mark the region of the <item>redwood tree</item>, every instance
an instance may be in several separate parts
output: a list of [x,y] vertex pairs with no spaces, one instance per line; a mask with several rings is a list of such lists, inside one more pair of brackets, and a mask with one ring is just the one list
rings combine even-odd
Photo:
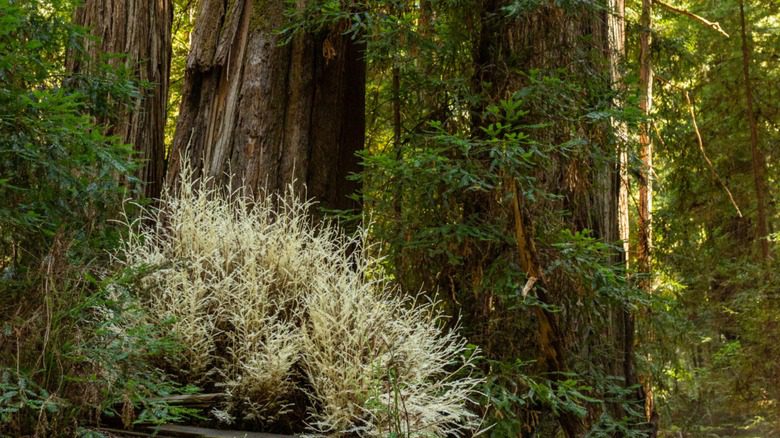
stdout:
[[[554,263],[549,248],[543,248],[534,235],[536,217],[545,217],[544,210],[561,210],[569,212],[558,225],[575,232],[587,230],[604,242],[616,243],[627,238],[625,167],[625,126],[618,122],[583,122],[580,113],[573,117],[555,115],[556,108],[542,104],[530,110],[526,121],[532,124],[549,124],[551,128],[535,131],[536,138],[548,144],[566,144],[573,141],[585,144],[576,151],[553,156],[550,165],[535,176],[544,190],[555,195],[550,202],[532,202],[525,199],[521,191],[514,189],[513,220],[516,238],[518,263],[530,280],[525,287],[536,285],[536,296],[545,304],[563,307],[562,313],[556,314],[540,307],[536,310],[537,340],[540,360],[553,378],[571,370],[576,357],[588,357],[587,349],[610,348],[620,358],[604,357],[600,365],[607,373],[622,377],[628,387],[636,383],[633,368],[633,325],[629,311],[618,305],[611,312],[611,323],[606,326],[599,340],[588,340],[588,335],[577,331],[580,324],[576,311],[566,308],[578,299],[565,293],[584,288],[561,278],[544,278],[545,264]],[[604,96],[621,89],[620,61],[624,53],[623,2],[618,0],[568,5],[545,1],[531,7],[504,0],[486,0],[482,2],[481,19],[482,27],[475,46],[475,87],[485,100],[485,106],[509,98],[519,90],[533,85],[533,74],[561,78],[563,83],[573,87],[570,101],[574,112],[596,107]],[[569,437],[582,436],[599,414],[592,412],[586,419],[561,411],[558,421]],[[476,248],[471,250],[472,284],[485,268],[484,261],[498,256],[494,248]],[[474,197],[472,205],[465,207],[470,214],[496,215],[501,206],[491,199]],[[609,412],[618,418],[626,414],[618,405],[608,405]],[[475,133],[487,122],[477,119]],[[618,263],[620,258],[616,255],[612,261]]]
[[125,142],[133,145],[142,161],[138,176],[145,185],[144,190],[147,197],[157,197],[161,190],[165,169],[165,154],[164,135],[171,55],[172,0],[87,0],[75,10],[74,23],[85,27],[96,37],[83,40],[83,47],[87,56],[69,56],[68,68],[72,73],[86,72],[96,67],[90,63],[110,53],[109,64],[115,66],[126,66],[135,80],[139,81],[141,92],[130,107],[125,109],[111,120],[101,120],[107,127],[107,133],[118,136]]
[[[650,121],[645,119],[640,125],[639,131],[640,157],[642,164],[640,171],[638,225],[637,264],[639,273],[649,275],[651,270],[652,216],[652,201],[653,147],[650,135]],[[652,110],[653,92],[653,76],[651,52],[652,37],[651,33],[652,19],[652,0],[643,0],[640,22],[640,58],[639,62],[640,92],[639,107],[644,117],[649,118]],[[642,288],[649,292],[652,286],[649,277],[640,281]]]
[[750,129],[750,141],[753,172],[757,205],[756,220],[756,237],[759,243],[762,260],[766,261],[770,256],[768,214],[767,198],[768,194],[766,171],[766,157],[760,146],[758,134],[758,123],[754,107],[753,88],[751,82],[750,68],[751,60],[750,34],[746,25],[744,0],[739,1],[742,60],[743,74],[746,104],[746,115]]
[[358,187],[346,177],[360,169],[356,153],[364,144],[365,68],[362,44],[343,33],[346,27],[338,24],[324,30],[299,32],[285,45],[278,31],[286,25],[285,7],[289,4],[283,0],[260,2],[245,0],[226,2],[219,0],[202,0],[196,21],[186,72],[179,117],[169,167],[168,181],[176,180],[183,159],[189,160],[196,174],[213,178],[216,184],[227,184],[229,172],[235,183],[253,189],[282,190],[295,180],[299,191],[306,184],[307,196],[317,198],[325,207],[342,209],[356,207],[348,197]]

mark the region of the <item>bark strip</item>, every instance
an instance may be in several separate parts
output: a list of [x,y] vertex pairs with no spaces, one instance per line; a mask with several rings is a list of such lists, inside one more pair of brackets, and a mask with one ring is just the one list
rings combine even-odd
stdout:
[[215,184],[226,185],[230,183],[229,174],[235,175],[231,184],[245,186],[253,190],[283,191],[292,183],[298,193],[319,200],[325,207],[337,209],[358,208],[359,204],[348,197],[358,189],[357,182],[348,180],[348,176],[360,170],[359,160],[355,153],[363,147],[365,135],[365,62],[362,43],[342,34],[346,27],[339,24],[318,33],[302,32],[283,45],[278,31],[286,24],[284,0],[265,1],[260,9],[253,0],[239,0],[227,3],[220,0],[202,0],[194,31],[167,181],[172,184],[178,177],[182,156],[188,158],[197,176],[212,177]]

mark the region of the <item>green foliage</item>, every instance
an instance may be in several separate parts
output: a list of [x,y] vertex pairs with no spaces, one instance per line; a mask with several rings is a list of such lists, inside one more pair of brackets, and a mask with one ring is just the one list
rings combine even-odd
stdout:
[[109,417],[119,417],[126,426],[133,424],[161,424],[199,417],[199,410],[167,403],[163,398],[171,395],[196,393],[200,389],[191,385],[179,385],[160,369],[165,357],[181,354],[182,348],[171,331],[173,321],[158,321],[150,319],[130,291],[146,272],[128,270],[103,280],[98,286],[98,292],[87,298],[81,306],[70,310],[75,318],[84,318],[80,323],[86,337],[65,352],[65,359],[71,363],[79,363],[90,372],[66,376],[66,380],[75,384],[89,386],[91,391],[98,389],[99,414]]
[[[28,268],[37,265],[58,232],[78,238],[78,242],[85,242],[90,234],[98,234],[103,231],[102,221],[117,211],[127,191],[121,180],[132,173],[131,148],[103,135],[100,127],[94,125],[89,111],[101,107],[94,102],[108,95],[120,97],[130,94],[131,84],[122,78],[93,78],[92,83],[100,83],[100,88],[80,89],[70,86],[62,69],[65,50],[76,50],[68,45],[81,31],[66,23],[56,12],[46,12],[43,4],[2,0],[0,7],[4,12],[0,25],[0,173],[0,196],[4,201],[0,208],[0,266],[6,279],[23,281]],[[57,2],[48,4],[50,9],[61,6]],[[101,245],[100,239],[93,239],[91,243]]]
[[[777,297],[776,262],[763,263],[759,260],[755,233],[756,215],[754,179],[747,117],[739,16],[739,0],[716,2],[680,2],[675,4],[719,24],[731,35],[730,39],[684,16],[664,11],[656,15],[654,57],[656,74],[664,79],[656,89],[657,157],[658,186],[654,221],[658,294],[665,298],[651,315],[655,322],[646,321],[645,366],[653,370],[662,421],[670,430],[733,437],[738,429],[762,436],[777,426],[778,418],[772,407],[780,400],[773,382],[777,377],[774,316],[780,307]],[[769,162],[770,199],[778,181],[777,154],[778,129],[776,87],[762,85],[775,83],[779,71],[773,61],[780,43],[777,25],[780,15],[775,1],[744,2],[752,61],[750,66],[759,123],[759,143]],[[690,93],[704,146],[718,177],[728,186],[744,216],[740,217],[705,161],[698,146],[684,93]],[[777,221],[776,210],[769,222]]]
[[56,414],[60,408],[57,400],[52,397],[45,389],[39,387],[36,383],[14,369],[0,366],[0,437],[5,424],[21,422],[28,418],[39,417],[40,413]]
[[[636,311],[649,303],[627,283],[623,269],[614,263],[618,249],[596,238],[586,229],[571,228],[560,187],[550,186],[544,173],[579,160],[598,166],[613,162],[606,151],[596,147],[587,136],[558,134],[564,125],[581,132],[608,123],[610,118],[634,119],[635,111],[621,112],[607,106],[613,94],[597,80],[590,82],[564,71],[530,71],[522,75],[527,83],[508,98],[486,104],[481,113],[465,115],[485,99],[464,85],[436,94],[440,84],[467,84],[468,70],[441,70],[420,60],[430,45],[447,54],[447,47],[462,66],[469,53],[460,49],[458,40],[445,41],[437,32],[450,33],[434,25],[428,37],[434,41],[423,42],[418,30],[415,39],[404,40],[420,51],[415,61],[399,58],[396,43],[373,34],[366,36],[370,46],[381,43],[378,57],[370,58],[378,68],[399,68],[402,86],[399,91],[404,115],[401,144],[394,144],[387,133],[392,127],[391,109],[385,102],[368,120],[373,130],[364,159],[362,200],[373,222],[372,231],[384,244],[388,268],[407,291],[423,287],[444,292],[449,313],[459,314],[468,338],[486,351],[485,376],[489,381],[483,406],[488,406],[486,421],[494,436],[520,436],[524,433],[555,433],[558,416],[565,414],[589,418],[592,436],[615,433],[641,437],[642,409],[635,406],[636,388],[626,389],[620,379],[610,376],[601,368],[619,354],[606,340],[591,339],[571,348],[573,371],[564,375],[551,375],[534,359],[536,308],[555,313],[564,327],[587,327],[592,334],[614,325],[612,309],[626,307]],[[521,292],[527,279],[514,256],[516,245],[511,208],[514,196],[519,196],[524,209],[532,212],[537,244],[542,247],[545,276],[554,279],[545,292],[556,296],[554,302],[541,301],[533,289],[526,297]],[[376,101],[392,101],[394,92],[386,76],[377,76]],[[455,25],[461,17],[443,7],[443,23]],[[420,78],[426,74],[438,78],[436,83]],[[383,46],[396,57],[381,55]],[[481,269],[474,270],[475,258],[480,259]],[[436,114],[435,107],[449,108]]]
[[[449,264],[456,265],[463,264],[463,255],[458,246],[469,240],[511,242],[512,237],[505,235],[499,224],[486,223],[463,216],[462,207],[465,195],[472,193],[485,194],[505,189],[507,175],[514,175],[524,196],[531,201],[549,196],[538,188],[532,171],[548,163],[550,154],[554,150],[564,153],[570,152],[570,145],[553,146],[541,144],[530,136],[539,126],[518,125],[518,121],[528,113],[523,108],[524,100],[518,97],[487,107],[486,114],[493,122],[482,128],[485,137],[476,137],[458,132],[451,133],[441,121],[430,121],[424,132],[415,137],[416,142],[405,145],[399,158],[394,150],[366,151],[364,162],[369,180],[363,199],[372,209],[375,230],[389,245],[389,254],[396,260],[411,252],[430,259],[446,259]],[[379,181],[392,181],[402,199],[389,198],[382,188],[375,192],[370,190],[374,180]],[[408,236],[399,241],[394,238],[404,236],[399,226],[416,229],[412,239]],[[400,219],[395,211],[399,203],[417,206],[413,209],[402,209]]]
[[85,56],[77,45],[86,32],[69,23],[73,5],[66,1],[50,0],[33,2],[0,0],[0,207],[0,319],[4,331],[0,335],[0,410],[0,432],[15,436],[36,433],[39,437],[74,434],[76,419],[93,420],[116,411],[116,403],[123,403],[122,417],[132,422],[136,405],[142,409],[138,420],[157,422],[174,420],[191,413],[153,399],[175,392],[192,391],[172,383],[154,365],[154,358],[174,347],[161,328],[148,324],[126,295],[111,293],[98,278],[107,276],[108,251],[118,242],[119,230],[110,220],[120,217],[125,197],[136,195],[132,147],[103,134],[105,128],[95,120],[110,121],[137,94],[138,86],[123,69],[113,69],[97,62],[95,70],[77,75],[66,72],[65,59]]
[[[54,349],[43,361],[56,361],[59,369],[30,369],[30,363],[22,350],[15,357],[17,368],[4,364],[0,386],[0,431],[23,433],[30,430],[39,433],[61,433],[71,419],[95,416],[118,417],[127,425],[136,423],[161,424],[199,416],[197,410],[168,404],[163,398],[170,395],[196,392],[196,387],[182,386],[173,381],[155,365],[163,355],[176,353],[181,349],[171,336],[168,325],[152,324],[126,291],[137,275],[129,272],[116,278],[112,277],[94,286],[97,292],[76,302],[67,301],[68,307],[56,310],[50,329],[53,339],[49,348]],[[5,336],[10,337],[11,325],[7,323]],[[17,348],[28,349],[27,344],[17,344]],[[77,333],[60,333],[64,330],[71,330]]]
[[[609,382],[610,379],[602,379],[610,388],[599,398],[593,398],[594,388],[583,382],[582,377],[575,373],[564,373],[554,382],[547,376],[533,377],[533,363],[516,360],[513,364],[506,361],[489,361],[489,371],[483,391],[485,398],[483,402],[488,406],[491,423],[489,430],[492,437],[524,436],[545,425],[550,417],[566,412],[584,419],[594,404],[603,408],[601,415],[589,431],[588,436],[598,437],[619,434],[626,437],[641,437],[646,436],[642,426],[642,407],[635,402],[629,401],[632,390],[624,388],[619,381]],[[616,419],[608,413],[605,404],[616,402],[629,416]]]
[[[777,261],[759,262],[755,233],[756,199],[745,98],[738,0],[715,2],[678,2],[674,4],[719,24],[732,36],[728,38],[686,16],[659,9],[654,18],[654,69],[657,75],[654,120],[658,129],[655,137],[657,182],[654,218],[656,289],[657,299],[641,325],[642,367],[653,375],[661,421],[669,431],[716,436],[733,436],[741,433],[767,437],[779,422],[775,406],[780,399],[773,382],[777,377],[775,335],[777,310]],[[759,146],[767,156],[771,200],[775,193],[777,174],[778,107],[773,84],[778,79],[777,58],[780,36],[777,25],[780,15],[776,2],[766,1],[744,2],[752,60],[750,66],[758,120]],[[698,146],[684,92],[690,93],[704,147],[718,177],[714,177]],[[739,216],[717,178],[727,185],[744,216]],[[775,224],[778,218],[775,210],[768,219]],[[638,10],[638,1],[628,7]]]

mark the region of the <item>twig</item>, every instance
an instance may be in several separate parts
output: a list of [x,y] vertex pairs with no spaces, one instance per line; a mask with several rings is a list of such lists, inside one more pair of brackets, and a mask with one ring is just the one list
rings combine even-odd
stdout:
[[730,200],[737,212],[739,217],[743,217],[741,211],[736,203],[732,194],[724,182],[717,173],[711,161],[708,157],[705,151],[703,141],[698,127],[694,110],[688,91],[686,89],[684,93],[692,120],[693,127],[698,141],[699,148],[713,176],[727,193]]
[[729,34],[724,30],[718,22],[712,22],[698,15],[686,10],[672,6],[659,0],[654,0],[653,3],[657,4],[662,7],[670,11],[687,16],[695,20],[700,22],[725,36],[725,37],[729,38]]

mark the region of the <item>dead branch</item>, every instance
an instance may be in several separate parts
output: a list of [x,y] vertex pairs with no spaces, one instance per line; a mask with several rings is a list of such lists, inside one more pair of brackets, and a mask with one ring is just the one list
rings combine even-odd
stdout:
[[672,12],[687,16],[697,21],[729,38],[729,34],[724,30],[718,22],[714,22],[710,21],[705,18],[686,10],[672,6],[659,0],[654,0],[653,3],[657,4],[662,7]]
[[736,210],[740,218],[743,216],[731,192],[716,171],[711,161],[708,157],[706,153],[701,135],[698,127],[693,105],[692,104],[688,91],[686,89],[684,93],[692,120],[692,124],[698,141],[699,148],[713,176],[722,187],[727,194],[732,204]]

